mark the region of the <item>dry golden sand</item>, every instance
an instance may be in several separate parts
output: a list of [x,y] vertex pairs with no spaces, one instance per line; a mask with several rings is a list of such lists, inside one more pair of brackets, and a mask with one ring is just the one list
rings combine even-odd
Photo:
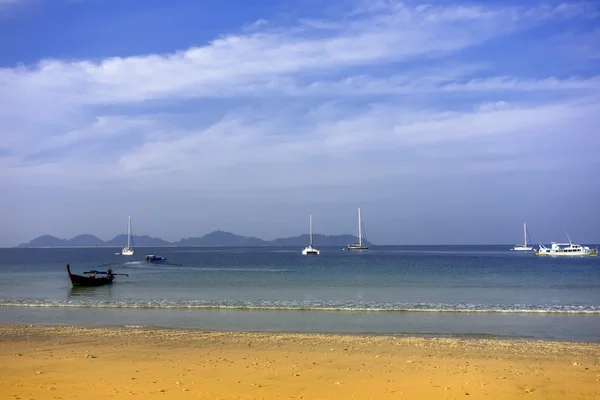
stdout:
[[136,398],[227,399],[388,399],[600,399],[600,344],[499,340],[475,340],[411,338],[383,336],[301,334],[231,333],[168,330],[96,329],[61,327],[0,326],[0,399],[126,399]]

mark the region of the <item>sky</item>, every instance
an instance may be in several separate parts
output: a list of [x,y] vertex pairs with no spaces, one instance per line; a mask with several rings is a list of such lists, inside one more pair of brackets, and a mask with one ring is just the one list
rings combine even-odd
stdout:
[[169,240],[202,235],[217,229],[269,239],[307,233],[309,214],[313,214],[314,233],[337,234],[356,232],[357,207],[361,208],[368,239],[376,244],[512,244],[522,242],[522,225],[525,221],[534,243],[566,240],[565,231],[576,243],[600,243],[600,45],[600,6],[599,2],[475,1],[402,2],[391,0],[286,1],[206,0],[0,0],[0,221],[0,246],[13,246],[43,234],[66,238],[88,232],[106,240],[127,231],[127,215],[132,217],[133,234],[147,234]]

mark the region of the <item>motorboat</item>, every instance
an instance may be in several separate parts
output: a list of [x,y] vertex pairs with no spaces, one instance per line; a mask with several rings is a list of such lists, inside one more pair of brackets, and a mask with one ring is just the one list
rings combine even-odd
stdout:
[[577,256],[581,257],[590,256],[598,256],[598,248],[590,248],[590,247],[577,244],[573,244],[569,237],[569,243],[560,243],[552,242],[550,248],[543,246],[545,245],[540,244],[539,249],[533,253],[537,256]]
[[147,263],[158,262],[162,262],[167,260],[167,259],[160,256],[152,255],[147,255],[145,256],[145,260]]

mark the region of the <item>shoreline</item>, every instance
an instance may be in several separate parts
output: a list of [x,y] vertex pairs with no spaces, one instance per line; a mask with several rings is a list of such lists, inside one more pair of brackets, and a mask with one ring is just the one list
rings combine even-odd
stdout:
[[110,326],[64,325],[6,324],[0,324],[0,342],[13,335],[31,337],[63,337],[71,335],[92,337],[97,336],[137,336],[141,338],[153,338],[158,337],[162,339],[179,341],[183,339],[192,339],[212,337],[219,338],[225,336],[244,339],[254,339],[268,340],[272,338],[283,339],[289,339],[348,340],[362,339],[379,342],[390,341],[406,341],[457,342],[466,343],[474,341],[478,345],[497,344],[506,349],[523,344],[530,344],[534,347],[546,348],[555,347],[560,348],[567,346],[571,350],[575,348],[587,349],[592,348],[598,351],[600,358],[600,343],[596,342],[567,341],[480,334],[462,335],[395,333],[355,332],[297,332],[293,331],[281,332],[259,331],[225,331],[196,328],[163,327],[157,326]]
[[172,329],[221,332],[301,333],[314,334],[367,334],[385,336],[472,338],[498,338],[587,343],[600,343],[600,319],[597,315],[562,313],[533,313],[525,314],[509,313],[461,312],[374,312],[279,310],[200,309],[124,308],[86,307],[72,306],[64,307],[34,306],[0,306],[0,325],[71,326],[75,323],[79,327],[121,328],[131,326],[155,329]]
[[503,342],[521,342],[566,344],[596,346],[600,347],[600,341],[546,338],[488,333],[447,333],[413,332],[338,331],[316,331],[272,330],[242,330],[213,329],[202,327],[192,327],[128,324],[101,324],[93,325],[82,323],[66,323],[62,324],[50,323],[28,323],[24,324],[14,323],[0,323],[0,340],[5,329],[33,329],[91,331],[99,331],[104,330],[108,331],[137,332],[175,332],[193,335],[211,334],[218,335],[222,334],[241,335],[276,335],[327,337],[388,338],[396,340],[409,339],[438,340],[477,341],[483,341],[487,340]]
[[169,337],[173,336],[178,339],[199,336],[227,336],[270,337],[336,339],[362,339],[378,341],[390,340],[395,341],[455,341],[463,343],[473,342],[484,343],[503,343],[503,347],[508,348],[515,344],[532,344],[542,346],[582,346],[586,348],[597,348],[600,358],[600,342],[552,339],[480,333],[468,333],[464,334],[396,332],[330,332],[308,331],[276,331],[224,330],[190,327],[175,327],[144,325],[103,325],[69,324],[60,325],[56,324],[6,324],[0,323],[0,342],[4,336],[10,336],[11,331],[28,334],[32,332],[38,334],[63,336],[68,334],[85,335],[92,335],[104,333],[114,336],[131,334],[141,337]]
[[486,397],[501,399],[527,398],[600,399],[600,344],[500,338],[434,338],[415,336],[360,334],[224,332],[169,328],[102,328],[49,326],[0,325],[0,391],[9,398],[83,398],[87,399],[128,398],[132,395],[150,396],[167,394],[175,398],[243,398],[250,399],[273,398],[368,399],[407,398],[424,399]]

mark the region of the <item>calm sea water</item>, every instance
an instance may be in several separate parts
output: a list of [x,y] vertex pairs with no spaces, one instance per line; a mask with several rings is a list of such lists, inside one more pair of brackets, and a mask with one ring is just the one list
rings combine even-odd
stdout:
[[[0,324],[21,324],[112,326],[153,326],[218,330],[377,333],[466,336],[491,335],[555,340],[600,341],[600,258],[541,258],[508,250],[511,246],[465,246],[439,247],[377,246],[365,252],[351,252],[336,248],[321,248],[322,254],[316,257],[303,257],[300,248],[183,248],[137,249],[133,257],[116,256],[113,248],[47,249],[0,249]],[[72,288],[65,269],[69,262],[73,273],[110,267],[117,273],[128,273],[129,277],[119,276],[113,285],[94,288]],[[156,254],[169,258],[164,264],[146,264],[144,254]]]

